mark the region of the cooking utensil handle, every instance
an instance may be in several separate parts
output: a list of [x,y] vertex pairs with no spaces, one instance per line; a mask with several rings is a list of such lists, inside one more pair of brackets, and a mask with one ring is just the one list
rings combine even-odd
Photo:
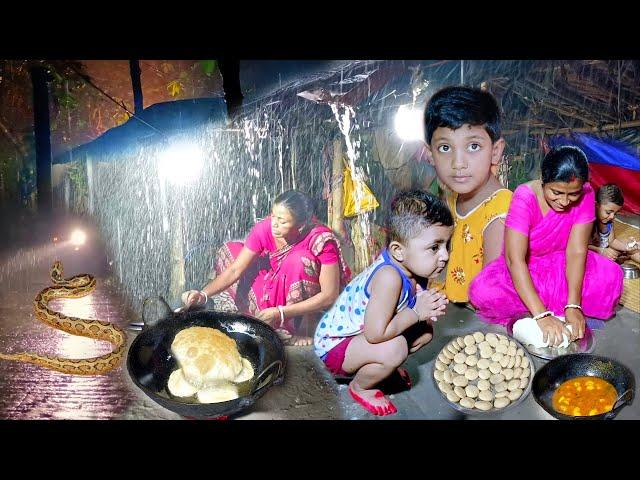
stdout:
[[633,389],[629,389],[620,395],[614,404],[614,408],[609,412],[607,414],[607,418],[611,418],[615,417],[618,413],[620,409],[621,409],[626,405],[631,403],[633,399]]
[[276,379],[281,373],[282,369],[282,360],[276,360],[267,367],[257,378],[252,389],[251,396],[255,395],[258,392],[267,386],[268,382],[261,386],[260,387],[261,379],[266,378],[268,373],[272,372],[277,365],[277,369],[278,367],[277,373],[275,376]]

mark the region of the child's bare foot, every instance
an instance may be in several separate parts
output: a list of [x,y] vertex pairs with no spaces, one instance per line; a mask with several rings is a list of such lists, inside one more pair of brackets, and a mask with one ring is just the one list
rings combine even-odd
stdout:
[[396,413],[397,409],[390,400],[385,397],[381,390],[373,389],[367,390],[360,388],[353,380],[349,385],[349,392],[354,400],[355,400],[368,411],[374,415],[383,416]]
[[407,370],[399,366],[390,376],[380,382],[375,386],[387,394],[393,394],[402,392],[412,388],[412,381]]

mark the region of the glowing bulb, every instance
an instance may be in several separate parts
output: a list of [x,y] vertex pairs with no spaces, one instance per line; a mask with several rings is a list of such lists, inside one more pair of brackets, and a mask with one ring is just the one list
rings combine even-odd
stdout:
[[75,230],[72,234],[70,239],[71,243],[75,245],[75,246],[79,246],[84,244],[86,240],[86,235],[83,231],[79,230]]
[[199,178],[202,169],[204,164],[204,154],[197,146],[185,144],[177,144],[170,147],[160,154],[159,163],[159,174],[161,179],[167,180],[176,185],[184,185],[192,182]]
[[396,114],[394,121],[394,126],[397,134],[402,140],[409,141],[424,140],[423,112],[408,105],[401,105]]

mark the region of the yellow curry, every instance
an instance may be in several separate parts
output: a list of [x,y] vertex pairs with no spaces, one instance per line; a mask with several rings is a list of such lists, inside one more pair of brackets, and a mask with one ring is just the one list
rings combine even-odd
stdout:
[[596,377],[577,377],[566,381],[559,386],[554,393],[552,399],[552,403],[553,407],[556,411],[565,415],[576,416],[590,416],[602,414],[608,412],[612,409],[617,397],[617,393],[615,387],[603,379]]

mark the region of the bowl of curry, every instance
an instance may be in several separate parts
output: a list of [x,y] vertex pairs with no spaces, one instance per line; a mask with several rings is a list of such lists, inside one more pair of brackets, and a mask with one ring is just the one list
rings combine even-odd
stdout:
[[631,371],[621,363],[610,358],[589,354],[572,354],[559,357],[549,362],[537,371],[532,382],[532,392],[536,401],[546,411],[555,418],[575,420],[582,419],[594,420],[615,418],[623,407],[632,403],[635,393],[635,380]]

